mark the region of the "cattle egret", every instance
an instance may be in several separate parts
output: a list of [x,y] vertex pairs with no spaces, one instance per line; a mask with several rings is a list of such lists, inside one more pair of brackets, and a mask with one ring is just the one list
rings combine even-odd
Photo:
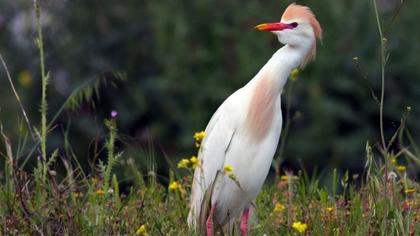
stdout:
[[257,30],[273,32],[284,46],[279,49],[247,84],[235,92],[224,101],[211,118],[205,130],[205,135],[199,151],[199,166],[195,169],[191,197],[191,206],[188,218],[189,226],[195,229],[201,227],[209,235],[213,235],[213,228],[214,224],[221,226],[231,223],[241,215],[240,230],[242,235],[247,235],[248,227],[249,209],[261,188],[268,174],[278,143],[282,127],[281,94],[288,77],[292,70],[299,67],[303,68],[309,61],[315,57],[317,38],[321,40],[322,30],[319,23],[311,10],[307,7],[291,3],[283,14],[280,22],[261,24],[255,27]]

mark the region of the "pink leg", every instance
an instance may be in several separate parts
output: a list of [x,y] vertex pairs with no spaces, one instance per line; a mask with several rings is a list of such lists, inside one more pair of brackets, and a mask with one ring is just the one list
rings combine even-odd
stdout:
[[249,208],[245,208],[247,209],[244,209],[241,219],[240,227],[241,235],[243,236],[247,236],[248,227],[249,213]]
[[216,204],[215,204],[211,206],[210,212],[206,223],[207,235],[208,236],[213,236],[213,217],[216,206]]

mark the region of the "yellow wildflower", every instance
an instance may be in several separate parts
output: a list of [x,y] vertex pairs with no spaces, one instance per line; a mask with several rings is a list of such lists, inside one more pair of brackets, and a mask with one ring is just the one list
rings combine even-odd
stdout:
[[298,69],[300,68],[296,68],[292,70],[290,74],[290,78],[292,81],[296,80],[299,75],[300,70]]
[[307,224],[303,223],[299,221],[296,222],[295,221],[292,225],[292,228],[299,232],[299,233],[303,233],[305,232],[307,228]]
[[224,171],[225,173],[229,173],[233,171],[233,167],[230,165],[229,164],[225,164],[224,167]]
[[169,188],[169,189],[173,190],[177,190],[181,188],[181,185],[176,181],[174,181],[170,183]]
[[398,164],[397,163],[397,161],[395,157],[391,158],[391,163],[394,165]]
[[281,181],[288,181],[289,178],[288,175],[283,175],[280,177]]
[[194,169],[200,165],[200,163],[197,157],[196,156],[192,156],[189,161],[191,162],[192,166],[193,170]]
[[332,207],[327,207],[323,209],[325,210],[325,211],[329,213],[330,213],[335,209]]
[[201,142],[204,138],[206,134],[205,135],[205,131],[201,131],[199,132],[195,132],[194,136],[193,136],[195,140],[195,146],[198,148],[202,147],[201,146]]
[[276,203],[273,211],[276,213],[279,213],[285,210],[285,206],[284,205],[280,203]]
[[406,170],[406,166],[402,165],[398,165],[397,167],[396,165],[396,169],[399,171],[405,171]]
[[97,195],[99,196],[103,196],[105,192],[101,189],[98,189],[96,192]]
[[178,162],[177,167],[180,168],[188,168],[188,164],[190,163],[190,160],[186,159],[182,159],[182,160]]
[[17,78],[18,76],[18,81],[21,86],[26,88],[27,87],[32,83],[32,76],[29,70],[23,70],[19,72]]
[[412,200],[405,200],[403,203],[403,207],[406,208],[411,207],[414,203],[414,201]]
[[235,181],[237,181],[237,178],[235,174],[233,173],[231,173],[227,176],[229,176],[229,178]]
[[404,193],[409,194],[411,194],[417,191],[413,188],[411,189],[406,189],[405,188]]
[[148,235],[146,231],[145,225],[144,224],[142,225],[137,229],[136,234],[137,235],[144,236]]
[[205,131],[201,131],[199,132],[195,132],[194,136],[193,136],[195,140],[195,141],[199,142],[200,141],[204,139],[202,138],[204,138],[206,134],[205,135]]

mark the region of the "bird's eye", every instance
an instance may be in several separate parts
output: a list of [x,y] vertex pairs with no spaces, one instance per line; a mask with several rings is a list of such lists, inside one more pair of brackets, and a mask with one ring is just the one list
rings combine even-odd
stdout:
[[298,24],[297,22],[294,22],[289,24],[291,28],[295,28],[299,25]]

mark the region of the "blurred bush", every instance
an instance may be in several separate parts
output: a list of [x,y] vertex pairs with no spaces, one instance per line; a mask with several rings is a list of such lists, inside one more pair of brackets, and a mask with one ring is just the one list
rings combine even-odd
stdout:
[[[146,146],[152,139],[156,148],[172,158],[193,154],[192,132],[204,129],[213,113],[226,97],[250,80],[280,45],[272,34],[254,31],[253,27],[258,23],[279,20],[282,12],[291,1],[212,1],[208,0],[190,1],[162,1],[127,0],[123,2],[114,0],[90,1],[73,0],[69,1],[42,1],[42,21],[45,33],[46,65],[50,73],[49,107],[50,118],[77,86],[92,78],[114,78],[114,72],[123,72],[127,78],[126,82],[107,83],[93,96],[94,106],[89,103],[83,104],[80,109],[62,114],[57,122],[58,126],[51,132],[49,146],[51,150],[63,144],[63,130],[71,120],[70,139],[79,158],[85,157],[91,141],[101,130],[103,120],[113,110],[119,111],[118,124],[122,140],[132,147]],[[326,166],[331,165],[358,170],[364,163],[364,148],[367,140],[379,141],[379,119],[377,106],[371,95],[370,85],[376,94],[380,92],[378,35],[370,1],[345,1],[321,0],[316,2],[299,0],[299,4],[310,6],[317,16],[324,30],[323,44],[318,46],[317,60],[306,68],[298,80],[291,108],[293,114],[297,112],[301,115],[292,125],[285,152],[285,159],[295,165],[300,158],[308,165]],[[385,110],[386,137],[390,138],[407,106],[412,108],[408,125],[416,140],[419,141],[420,73],[418,66],[420,28],[413,25],[420,9],[420,2],[408,1],[396,17],[395,13],[400,5],[400,0],[381,0],[380,5],[386,29],[387,43],[390,55],[387,68]],[[40,96],[39,62],[34,42],[34,15],[32,1],[0,1],[0,51],[4,56],[33,123],[37,125]],[[10,136],[18,136],[17,121],[21,114],[3,73],[0,82],[0,119]]]

